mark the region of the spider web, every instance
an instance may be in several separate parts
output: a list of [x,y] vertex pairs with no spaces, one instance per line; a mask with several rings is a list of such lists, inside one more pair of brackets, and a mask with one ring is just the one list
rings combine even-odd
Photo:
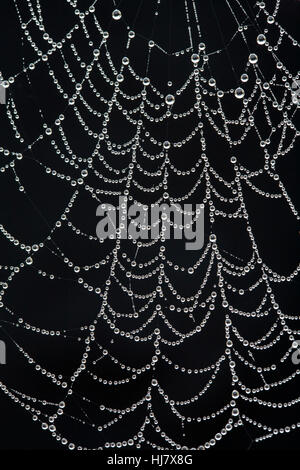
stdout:
[[[1,110],[4,131],[3,136],[1,178],[7,180],[5,198],[13,202],[3,212],[1,230],[3,246],[1,273],[1,333],[13,351],[14,364],[3,366],[1,390],[57,441],[71,449],[98,449],[127,447],[165,449],[206,449],[228,443],[230,436],[245,435],[246,447],[300,427],[294,416],[300,397],[294,395],[299,372],[291,358],[297,348],[299,316],[291,311],[290,298],[295,298],[296,280],[300,268],[291,252],[299,216],[280,175],[280,161],[292,155],[299,132],[296,127],[297,101],[293,100],[293,85],[300,78],[289,50],[300,45],[277,20],[282,2],[256,3],[241,1],[208,2],[203,8],[196,1],[168,2],[164,0],[119,2],[53,2],[13,0],[12,4],[19,20],[22,66],[15,75],[0,76],[7,93],[7,103]],[[104,202],[116,205],[123,194],[130,203],[203,203],[205,207],[205,245],[201,251],[185,252],[182,242],[167,240],[98,240],[95,234],[97,206]],[[288,242],[275,251],[270,237],[281,243],[285,226],[289,226]],[[22,225],[13,222],[15,212],[25,214]],[[57,6],[57,17],[53,26],[53,11]]]

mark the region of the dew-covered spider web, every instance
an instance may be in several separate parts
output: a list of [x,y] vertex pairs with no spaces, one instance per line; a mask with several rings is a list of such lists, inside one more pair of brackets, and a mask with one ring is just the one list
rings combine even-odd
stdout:
[[[125,0],[121,1],[101,0],[11,0],[6,11],[8,24],[15,22],[14,38],[17,55],[11,53],[14,44],[1,42],[7,64],[0,64],[2,86],[6,93],[6,103],[1,105],[1,298],[0,333],[6,347],[6,364],[1,365],[1,390],[5,404],[21,408],[25,420],[33,420],[42,433],[68,449],[142,448],[149,449],[205,449],[234,447],[249,448],[299,431],[299,314],[297,310],[298,256],[298,214],[296,207],[295,155],[299,136],[296,119],[299,106],[299,41],[286,22],[287,3],[282,0],[259,2],[248,0]],[[205,204],[205,244],[201,250],[186,251],[181,240],[165,240],[162,233],[157,240],[101,240],[96,237],[96,209],[101,202],[118,206],[119,196],[126,196],[128,203],[152,204],[156,203]]]

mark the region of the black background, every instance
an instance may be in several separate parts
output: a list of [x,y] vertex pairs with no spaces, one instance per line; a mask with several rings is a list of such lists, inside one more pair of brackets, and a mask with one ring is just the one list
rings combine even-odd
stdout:
[[[46,175],[38,161],[67,174],[72,170],[56,157],[48,141],[42,141],[28,150],[27,145],[41,133],[42,122],[37,109],[41,109],[50,126],[60,112],[66,115],[66,133],[76,154],[87,156],[92,148],[90,142],[74,124],[72,114],[52,84],[45,64],[41,64],[30,74],[32,86],[22,72],[7,93],[14,97],[21,117],[19,125],[25,140],[23,144],[16,141],[6,119],[4,105],[0,111],[1,146],[22,152],[25,158],[16,165],[17,172],[26,190],[26,196],[20,193],[11,170],[0,175],[1,223],[17,238],[30,244],[45,238],[68,202],[73,191],[67,183]],[[74,329],[93,320],[99,309],[99,299],[78,286],[74,276],[51,251],[56,247],[50,243],[35,258],[34,266],[25,268],[20,276],[16,276],[5,297],[5,304],[29,323],[51,329]],[[11,318],[3,308],[0,336],[7,343],[7,366],[1,366],[1,381],[10,387],[30,395],[58,401],[62,398],[60,389],[38,374],[28,365],[15,347],[13,339],[48,369],[68,376],[77,365],[84,346],[75,339],[50,338],[10,325]],[[138,35],[130,54],[131,64],[143,76],[145,72],[147,42],[151,37],[168,50],[179,50],[189,46],[182,1],[162,0],[161,13],[152,36],[153,1],[119,1],[123,16],[121,23],[111,21],[112,1],[101,2],[96,10],[97,17],[110,33],[109,47],[116,64],[123,56],[127,23]],[[286,203],[265,199],[245,187],[245,197],[256,239],[264,261],[277,272],[287,274],[295,268],[299,241],[298,226]],[[0,398],[1,422],[0,449],[58,449],[62,446],[31,420],[29,415],[2,394]],[[122,386],[119,392],[93,382],[85,376],[77,386],[77,391],[68,402],[67,413],[85,419],[80,410],[82,394],[93,400],[121,408],[143,396],[152,374],[146,373],[131,385]],[[6,78],[22,71],[22,55],[27,63],[35,58],[27,43],[21,44],[21,33],[13,1],[1,5],[1,71]],[[208,332],[203,334],[200,345],[195,339],[172,356],[175,362],[201,368],[217,359],[224,349],[224,313],[219,305]],[[232,34],[234,24],[224,1],[197,1],[203,37],[209,51],[224,48]],[[57,429],[84,445],[98,446],[109,440],[126,440],[142,420],[145,412],[145,407],[127,417],[117,429],[111,427],[104,435],[90,431],[66,418],[58,422]],[[224,422],[224,417],[199,425],[187,425],[184,439],[178,420],[162,405],[160,396],[155,396],[153,404],[163,428],[173,438],[189,446],[198,445],[214,434]],[[244,44],[235,40],[229,48],[211,59],[212,71],[222,89],[236,87],[249,53]],[[63,228],[55,233],[53,240],[78,265],[92,264],[110,250],[109,243],[102,245],[77,237],[70,229]],[[175,88],[185,80],[192,67],[187,58],[169,58],[155,51],[150,63],[149,76],[163,94],[167,91],[167,81],[172,80]],[[248,436],[256,436],[254,429],[247,426],[231,433],[217,445],[219,449],[297,449],[298,437],[296,432],[257,444]],[[138,367],[149,361],[153,348],[116,338],[111,345],[112,331],[102,322],[97,329],[97,339],[115,355],[129,364]],[[222,249],[248,260],[251,251],[245,235],[245,227],[238,221],[215,224],[214,230]],[[63,36],[77,20],[67,2],[42,0],[42,5],[47,27],[56,41]],[[214,386],[193,408],[194,415],[208,414],[228,401],[231,385],[228,370],[223,369]],[[186,375],[174,373],[161,364],[156,368],[160,383],[179,399],[200,389],[200,376],[185,383]],[[207,154],[212,165],[224,178],[232,179],[228,149],[207,125]],[[276,169],[296,206],[299,197],[297,147],[280,161]],[[96,223],[96,202],[81,191],[78,203],[72,212],[72,220],[83,232],[94,234]],[[243,401],[241,409],[244,413],[275,426],[296,422],[299,417],[298,406],[278,411],[248,407]],[[286,285],[275,285],[274,290],[284,313],[298,315],[297,280]],[[237,151],[240,162],[248,168],[255,169],[262,165],[262,152],[258,149],[256,136],[252,136]],[[299,1],[285,0],[277,20],[296,38],[299,19]],[[177,168],[187,169],[198,159],[200,143],[193,141],[187,147],[173,155]],[[11,244],[1,235],[1,264],[13,265],[24,261],[25,253]],[[249,16],[246,35],[252,52],[257,51],[256,38],[260,25],[254,22],[254,1],[241,1]],[[188,120],[179,128],[172,124],[153,128],[158,137],[178,140],[192,128]],[[298,67],[296,48],[285,42],[278,56],[294,74]],[[127,141],[129,130],[117,115],[111,122],[111,137],[117,142]],[[298,395],[299,380],[295,380],[272,395],[269,399],[287,401]],[[177,278],[177,285],[190,296],[201,282],[203,270],[197,276]],[[198,253],[186,254],[170,243],[169,249],[170,257],[187,264],[198,257]],[[183,195],[194,183],[188,178],[184,185],[175,177],[170,183],[170,194]],[[98,368],[99,375],[120,378],[120,372],[107,361]],[[83,57],[90,57],[91,52],[79,31],[73,41]],[[105,269],[86,274],[91,284],[102,286],[107,273]],[[85,407],[86,412],[97,425],[110,419],[93,407]],[[241,323],[243,330],[254,336],[265,329],[255,322]],[[115,306],[123,311],[130,308],[130,301],[115,290]],[[47,281],[38,276],[35,269],[43,269],[66,280]],[[260,292],[244,300],[242,308],[251,310],[262,296]],[[48,60],[58,77],[63,76],[62,64],[54,55]],[[280,351],[273,351],[266,359],[267,364],[276,360],[289,344],[282,341]],[[274,65],[265,58],[262,69],[266,77],[272,76]],[[291,364],[279,371],[281,378],[290,374],[296,368]],[[257,185],[265,190],[275,189],[262,177]],[[188,108],[190,97],[188,92],[178,107]],[[226,109],[234,114],[239,105],[230,101]],[[101,131],[101,123],[90,117],[91,127]],[[137,92],[135,83],[127,82],[127,92]],[[88,8],[90,1],[78,1],[78,8]],[[191,324],[176,317],[177,324],[185,328]],[[201,202],[203,194],[199,189],[193,202]],[[98,87],[106,97],[104,84],[99,81]],[[94,178],[90,184],[101,188],[101,183]],[[207,241],[210,229],[208,220],[205,229]],[[77,64],[72,63],[77,74],[82,73]],[[7,277],[7,271],[1,271],[1,281]],[[140,177],[140,183],[147,185],[148,179]],[[19,6],[26,12],[26,1]],[[68,80],[64,76],[64,86],[69,87]],[[244,376],[256,383],[254,376]],[[74,170],[72,175],[78,177],[79,172]],[[163,300],[167,306],[170,298]],[[150,290],[146,282],[145,291]]]

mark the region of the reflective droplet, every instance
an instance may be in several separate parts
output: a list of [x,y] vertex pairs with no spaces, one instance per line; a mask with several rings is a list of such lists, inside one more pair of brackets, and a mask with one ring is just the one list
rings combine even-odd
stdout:
[[174,104],[175,100],[175,97],[173,95],[169,94],[165,97],[165,100],[166,104],[170,106]]
[[121,11],[117,9],[115,9],[112,13],[112,18],[115,20],[120,20],[122,16]]
[[242,74],[241,77],[241,81],[243,82],[247,82],[249,78],[247,74]]
[[235,90],[235,97],[239,99],[242,99],[244,97],[245,93],[243,88],[239,87]]
[[198,54],[192,54],[191,59],[191,60],[193,64],[197,64],[199,62],[200,58]]
[[249,61],[252,65],[253,64],[257,63],[258,59],[257,55],[253,53],[249,55]]
[[26,264],[29,265],[30,265],[34,262],[33,261],[32,257],[28,257],[26,260]]
[[260,46],[261,45],[265,44],[266,40],[266,36],[263,34],[259,34],[257,37],[257,42]]

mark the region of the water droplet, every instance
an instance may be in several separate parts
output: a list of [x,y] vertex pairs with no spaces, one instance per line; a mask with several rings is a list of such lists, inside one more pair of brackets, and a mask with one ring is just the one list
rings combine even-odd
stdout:
[[191,60],[193,64],[197,64],[199,62],[200,58],[198,54],[192,54],[191,59]]
[[246,82],[248,81],[249,77],[247,74],[242,74],[241,77],[241,81],[245,83]]
[[235,90],[235,97],[239,99],[242,99],[244,97],[245,93],[243,88],[239,87]]
[[115,20],[120,20],[122,16],[122,14],[120,10],[116,9],[112,12],[112,18]]
[[266,40],[266,36],[263,34],[259,34],[257,37],[257,42],[260,46],[261,45],[265,44]]
[[165,97],[165,100],[166,104],[170,106],[174,104],[175,100],[175,97],[173,95],[169,94]]
[[249,62],[252,64],[256,64],[258,60],[258,58],[256,54],[253,53],[249,55]]

